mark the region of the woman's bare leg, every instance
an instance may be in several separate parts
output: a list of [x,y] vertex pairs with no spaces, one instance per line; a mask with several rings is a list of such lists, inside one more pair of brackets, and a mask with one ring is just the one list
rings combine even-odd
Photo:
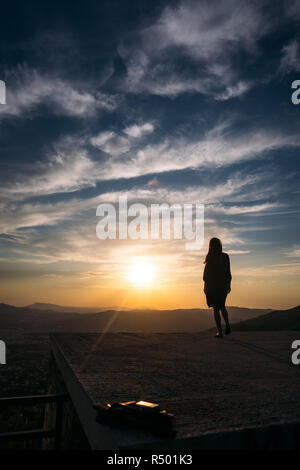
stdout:
[[217,329],[220,336],[224,335],[223,334],[222,331],[221,322],[221,318],[220,314],[219,309],[218,307],[213,307],[214,312],[214,316]]
[[225,306],[225,305],[221,307],[221,309],[222,315],[226,325],[226,334],[229,334],[231,331],[230,325],[229,323],[228,312]]

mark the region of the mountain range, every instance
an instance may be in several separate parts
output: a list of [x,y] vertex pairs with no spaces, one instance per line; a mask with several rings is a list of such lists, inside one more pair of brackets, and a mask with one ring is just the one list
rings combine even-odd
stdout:
[[[43,331],[102,331],[109,325],[109,331],[146,332],[150,331],[169,332],[187,332],[202,331],[215,326],[211,309],[186,309],[164,310],[142,309],[117,311],[116,309],[105,309],[97,308],[95,313],[94,308],[86,307],[66,307],[53,304],[34,304],[24,307],[17,307],[0,302],[0,329],[9,329]],[[228,308],[230,318],[232,323],[249,321],[274,313],[269,309],[251,309],[233,306]]]
[[300,330],[300,305],[295,307],[285,310],[272,311],[254,318],[245,320],[239,323],[235,324],[233,329],[237,331],[260,331],[293,330]]

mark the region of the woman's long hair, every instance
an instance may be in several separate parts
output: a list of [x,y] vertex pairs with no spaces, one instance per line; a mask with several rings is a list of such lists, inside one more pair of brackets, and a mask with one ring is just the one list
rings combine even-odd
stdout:
[[209,249],[205,259],[204,264],[206,264],[209,260],[211,258],[218,254],[222,253],[222,245],[221,240],[215,237],[213,238],[211,238],[209,244]]

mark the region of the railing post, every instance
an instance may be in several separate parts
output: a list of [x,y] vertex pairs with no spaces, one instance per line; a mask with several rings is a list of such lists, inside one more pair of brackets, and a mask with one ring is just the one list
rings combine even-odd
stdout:
[[18,440],[23,440],[25,441],[35,439],[39,439],[54,438],[54,449],[61,449],[62,437],[63,407],[64,402],[67,397],[67,393],[63,393],[59,394],[53,394],[32,396],[10,397],[0,397],[0,410],[2,406],[15,405],[33,406],[34,405],[44,403],[56,403],[55,420],[55,426],[50,429],[41,429],[26,431],[0,433],[0,442],[8,442]]
[[62,398],[58,398],[56,405],[55,427],[55,429],[54,450],[61,450],[62,430],[63,407],[64,400]]

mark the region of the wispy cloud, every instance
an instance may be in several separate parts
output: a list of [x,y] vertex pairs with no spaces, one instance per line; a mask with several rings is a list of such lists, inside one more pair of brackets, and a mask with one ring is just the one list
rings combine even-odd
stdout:
[[87,151],[82,148],[77,149],[73,139],[68,139],[61,144],[58,144],[56,153],[52,155],[47,159],[37,163],[30,175],[26,179],[22,174],[16,175],[13,184],[11,182],[6,185],[1,190],[4,200],[21,199],[36,195],[42,195],[75,191],[94,184],[95,179],[93,175],[94,163],[88,155]]
[[113,131],[105,131],[101,132],[97,135],[92,137],[90,141],[92,145],[113,156],[118,156],[129,151],[133,147],[135,146],[138,140],[147,134],[152,133],[154,129],[153,124],[148,122],[141,124],[134,124],[125,128],[122,132],[117,133]]
[[[165,8],[156,23],[140,32],[133,44],[121,44],[119,51],[127,66],[127,77],[124,88],[131,92],[143,92],[160,95],[175,96],[184,92],[198,92],[210,95],[219,100],[224,100],[244,94],[254,84],[249,80],[244,79],[241,74],[233,64],[235,56],[241,52],[254,55],[258,47],[258,42],[269,30],[272,23],[265,16],[262,6],[259,2],[240,2],[236,0],[201,2],[187,0],[174,7],[169,6]],[[177,61],[180,57],[188,64],[184,71],[179,67]]]
[[288,135],[264,129],[246,131],[237,135],[229,132],[228,123],[223,127],[216,126],[211,130],[200,140],[192,141],[188,138],[183,137],[172,139],[166,138],[161,142],[151,145],[149,144],[130,154],[126,160],[122,159],[106,160],[101,169],[101,178],[105,180],[111,179],[130,178],[147,174],[167,172],[177,170],[228,166],[235,163],[258,158],[270,151],[286,148],[299,147],[300,139],[298,135]]
[[92,145],[113,156],[117,156],[127,152],[130,148],[130,144],[129,139],[125,136],[119,135],[112,131],[104,131],[91,138],[90,141]]
[[[300,146],[300,136],[295,134],[290,135],[271,130],[262,129],[246,130],[242,133],[236,134],[233,130],[231,121],[220,124],[210,130],[199,140],[192,140],[187,136],[181,136],[173,139],[164,137],[159,143],[147,144],[143,140],[139,143],[137,138],[126,138],[121,132],[105,131],[91,138],[93,144],[108,153],[107,158],[97,159],[91,156],[88,146],[90,138],[76,138],[66,137],[57,143],[50,157],[36,164],[33,172],[24,181],[24,174],[14,176],[14,180],[3,183],[1,191],[4,200],[11,199],[20,199],[35,195],[42,195],[60,192],[69,192],[95,185],[98,181],[128,179],[150,174],[158,174],[178,170],[219,168],[255,159],[260,159],[270,152],[275,150]],[[259,193],[263,191],[258,189]]]
[[289,250],[285,252],[285,255],[289,257],[293,257],[297,258],[300,257],[300,246],[295,246]]
[[300,71],[300,47],[298,41],[294,39],[282,48],[282,55],[279,67],[279,73],[285,74],[294,71]]
[[99,110],[106,111],[113,111],[118,105],[119,101],[116,96],[107,94],[84,87],[80,87],[58,77],[42,74],[38,70],[24,66],[19,66],[15,70],[7,72],[6,76],[7,88],[7,105],[0,107],[0,117],[5,117],[10,116],[19,117],[34,111],[36,112],[39,105],[44,104],[48,105],[51,112],[67,116],[81,117],[92,116]]
[[256,215],[262,212],[269,211],[283,206],[279,203],[271,203],[268,202],[260,204],[253,204],[234,206],[236,205],[225,206],[220,204],[212,205],[209,207],[212,212],[218,213],[222,213],[230,215],[245,215],[254,214]]
[[139,138],[146,134],[152,133],[154,129],[154,127],[153,123],[147,122],[146,123],[140,124],[136,124],[129,126],[124,129],[125,134],[133,138]]
[[[13,241],[18,243],[21,236],[21,243],[26,243],[27,239],[19,233],[19,229],[56,225],[65,222],[75,221],[79,218],[83,220],[90,220],[90,226],[94,226],[96,222],[95,212],[99,203],[118,203],[120,196],[126,196],[130,203],[139,201],[148,204],[155,203],[206,204],[206,217],[209,217],[209,213],[218,214],[222,213],[231,214],[256,213],[277,206],[271,204],[245,205],[235,206],[232,202],[242,193],[248,190],[249,185],[261,185],[259,175],[247,175],[236,171],[227,181],[212,185],[209,180],[200,186],[193,186],[189,185],[180,190],[173,187],[168,187],[161,185],[134,186],[127,190],[106,192],[93,197],[80,198],[79,196],[53,202],[7,200],[3,207],[1,212],[0,233],[10,235]],[[229,204],[226,208],[217,202],[227,200]]]
[[282,264],[269,265],[265,266],[249,267],[241,268],[237,268],[235,272],[236,276],[244,276],[248,278],[255,277],[267,278],[270,277],[281,277],[284,275],[294,276],[300,274],[300,263],[286,264],[282,263]]

